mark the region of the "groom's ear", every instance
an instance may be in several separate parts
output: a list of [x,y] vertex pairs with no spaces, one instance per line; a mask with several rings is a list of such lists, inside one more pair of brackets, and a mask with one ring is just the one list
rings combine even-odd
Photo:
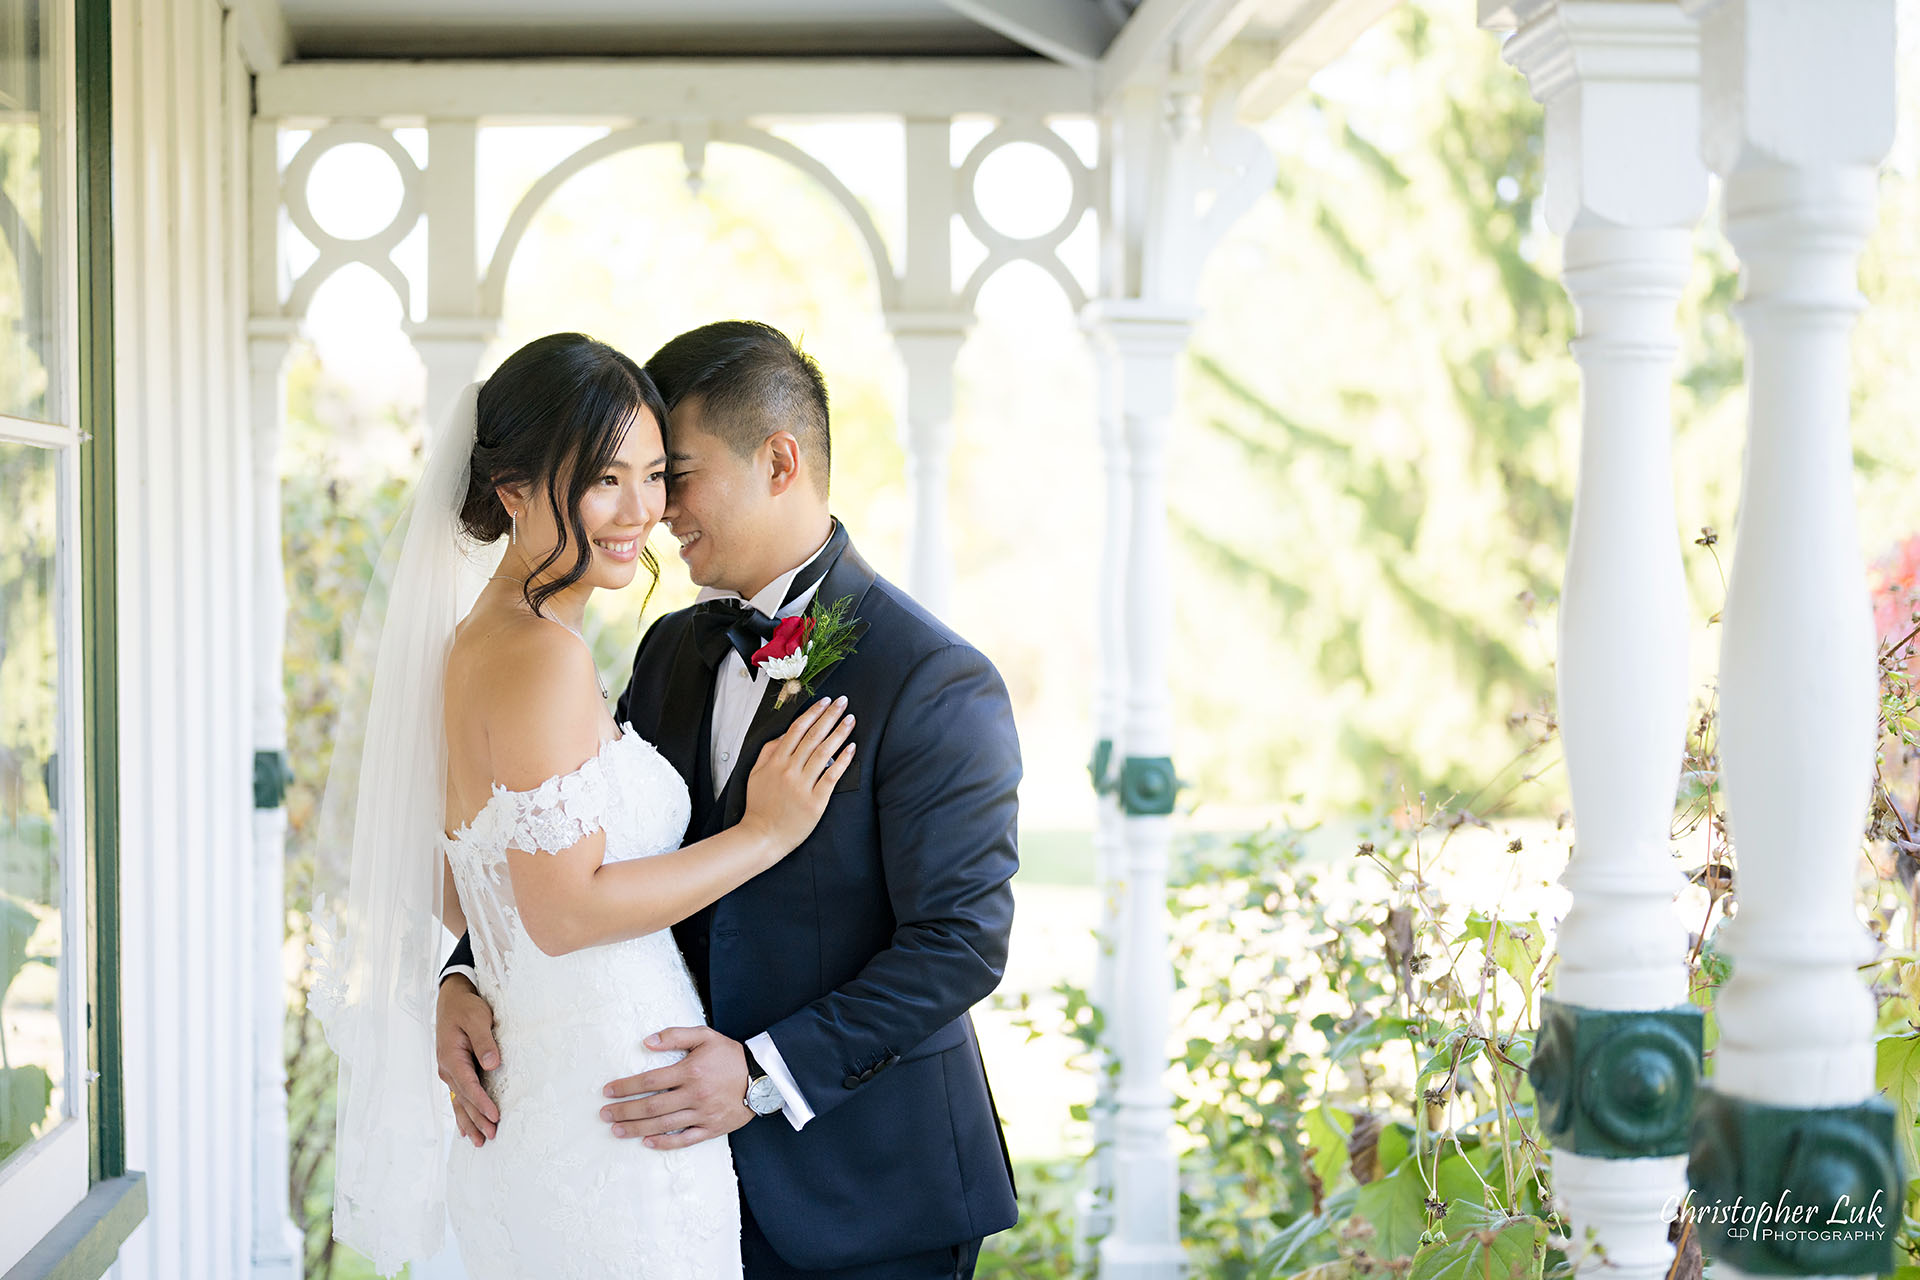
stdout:
[[777,496],[785,493],[798,478],[800,467],[800,444],[791,432],[780,431],[770,435],[763,445],[768,470],[770,494]]

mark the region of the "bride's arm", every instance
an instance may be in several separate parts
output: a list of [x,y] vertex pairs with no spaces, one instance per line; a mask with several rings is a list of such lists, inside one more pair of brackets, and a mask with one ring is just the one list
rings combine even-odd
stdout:
[[[605,834],[596,826],[571,846],[554,852],[509,851],[508,866],[521,923],[534,944],[550,956],[655,932],[686,918],[774,865],[810,833],[853,752],[844,745],[853,722],[823,700],[798,716],[790,730],[763,751],[750,776],[748,812],[740,824],[701,842],[661,855],[603,865]],[[491,733],[494,777],[510,791],[527,791],[576,770],[601,749],[602,711],[579,693],[583,682],[591,688],[590,661],[578,646],[568,646],[534,668],[542,673],[501,698],[502,724],[513,731]]]

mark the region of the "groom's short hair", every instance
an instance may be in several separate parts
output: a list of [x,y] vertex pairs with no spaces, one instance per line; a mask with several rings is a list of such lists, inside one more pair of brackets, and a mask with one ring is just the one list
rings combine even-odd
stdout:
[[670,410],[689,398],[699,398],[703,429],[724,441],[739,456],[749,455],[774,433],[787,430],[795,436],[824,496],[831,466],[827,387],[816,362],[775,327],[758,321],[730,320],[705,325],[672,338],[649,358],[645,365]]

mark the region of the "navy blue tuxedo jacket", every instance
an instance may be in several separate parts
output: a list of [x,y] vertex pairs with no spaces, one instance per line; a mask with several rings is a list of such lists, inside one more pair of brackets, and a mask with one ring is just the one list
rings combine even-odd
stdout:
[[757,1118],[730,1136],[743,1196],[772,1246],[794,1267],[817,1271],[869,1263],[969,1241],[1008,1228],[1017,1220],[1013,1175],[968,1010],[995,990],[1004,972],[1013,913],[1019,749],[1007,689],[989,660],[870,568],[839,529],[822,554],[833,558],[816,596],[822,604],[851,598],[850,616],[865,624],[855,651],[804,696],[776,710],[771,680],[725,790],[715,799],[708,758],[714,679],[695,652],[687,610],[662,616],[645,634],[615,715],[659,748],[689,782],[694,797],[689,842],[739,822],[752,762],[815,697],[847,695],[859,750],[813,834],[788,858],[673,929],[717,1030],[738,1041],[768,1031],[816,1117],[799,1132],[780,1114]]

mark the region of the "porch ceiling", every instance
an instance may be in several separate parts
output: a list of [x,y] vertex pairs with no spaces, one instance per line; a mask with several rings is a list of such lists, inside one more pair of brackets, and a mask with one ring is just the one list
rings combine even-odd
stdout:
[[322,59],[590,57],[1053,57],[1063,61],[1097,58],[1139,0],[541,0],[277,0],[290,60]]
[[1242,118],[1266,117],[1399,0],[233,0],[250,66],[258,73],[258,114],[282,119],[338,117],[349,102],[355,115],[489,118],[494,121],[601,117],[895,114],[938,116],[965,113],[1032,115],[1105,110],[1130,85],[1162,79],[1169,71],[1223,65],[1241,85]]

